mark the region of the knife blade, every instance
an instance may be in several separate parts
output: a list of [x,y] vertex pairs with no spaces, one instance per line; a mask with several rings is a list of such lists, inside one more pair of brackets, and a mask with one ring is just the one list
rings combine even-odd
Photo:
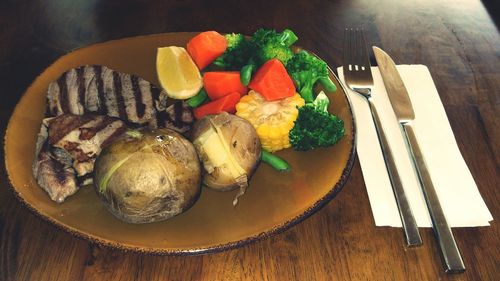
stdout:
[[377,63],[391,104],[397,119],[404,134],[408,149],[408,153],[413,161],[413,165],[431,218],[433,231],[441,251],[441,256],[446,273],[457,273],[465,271],[465,267],[459,250],[443,211],[424,158],[419,146],[417,138],[413,128],[413,123],[415,115],[411,101],[403,81],[401,78],[394,62],[389,55],[379,48],[374,46],[373,49]]

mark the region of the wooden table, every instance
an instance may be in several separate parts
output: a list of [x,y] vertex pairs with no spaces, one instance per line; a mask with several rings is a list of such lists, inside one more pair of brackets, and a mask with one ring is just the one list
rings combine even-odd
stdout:
[[[474,1],[395,1],[298,1],[283,3],[253,0],[222,3],[187,1],[46,1],[9,0],[0,2],[0,79],[2,87],[0,98],[0,130],[3,134],[11,112],[25,89],[43,69],[60,56],[76,48],[102,41],[142,34],[182,31],[200,31],[213,29],[222,32],[239,32],[250,34],[260,27],[280,29],[289,27],[299,35],[301,45],[323,57],[333,68],[341,65],[343,29],[348,26],[364,26],[369,44],[381,47],[390,53],[397,63],[415,63],[428,65],[436,84],[460,149],[494,218],[499,220],[500,106],[500,37],[498,31],[498,11],[493,12],[493,3]],[[0,178],[0,280],[442,280],[500,280],[500,249],[498,220],[489,227],[453,229],[467,268],[465,274],[447,275],[442,270],[437,247],[430,229],[422,229],[424,247],[405,249],[401,229],[375,227],[358,161],[340,195],[311,217],[281,234],[237,249],[215,254],[188,257],[152,256],[124,252],[100,247],[62,231],[33,215],[16,200],[10,191],[4,173]]]

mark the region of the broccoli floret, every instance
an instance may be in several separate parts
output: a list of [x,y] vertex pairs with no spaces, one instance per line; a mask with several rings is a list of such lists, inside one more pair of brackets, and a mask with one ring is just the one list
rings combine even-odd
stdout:
[[254,56],[255,50],[253,43],[246,39],[242,34],[237,34],[233,33],[225,35],[228,45],[226,51],[213,62],[214,65],[221,67],[227,70],[240,70],[243,66],[247,65],[251,58]]
[[249,82],[253,73],[263,64],[270,59],[276,58],[285,64],[295,55],[290,46],[298,40],[297,36],[291,30],[285,29],[283,32],[279,33],[274,30],[258,29],[250,39],[246,39],[242,34],[229,34],[225,35],[228,45],[226,51],[213,62],[213,64],[226,70],[240,70],[242,84],[246,86]]
[[300,94],[306,102],[312,102],[314,99],[313,87],[318,80],[322,84],[326,91],[331,92],[335,91],[336,87],[329,77],[327,64],[325,62],[303,50],[294,55],[292,59],[288,61],[286,67],[289,74],[293,79]]
[[227,34],[224,36],[227,42],[228,49],[234,48],[240,44],[241,42],[245,40],[244,36],[242,34],[238,33],[230,33],[232,34]]
[[251,40],[256,47],[257,52],[254,57],[255,63],[259,66],[263,64],[267,61],[274,58],[279,59],[285,66],[287,62],[292,58],[294,54],[290,47],[294,43],[296,42],[298,38],[291,30],[285,29],[283,32],[279,33],[274,30],[258,29],[254,34],[251,39]]
[[258,29],[249,41],[250,42],[254,52],[252,57],[248,61],[246,65],[241,68],[240,74],[242,84],[247,86],[253,73],[263,64],[269,60],[275,58],[281,61],[285,65],[292,58],[294,54],[290,46],[297,41],[298,37],[290,30],[286,29],[281,33],[279,33],[274,30]]
[[299,109],[299,113],[294,126],[289,134],[290,143],[295,150],[302,151],[310,150],[319,147],[326,147],[334,144],[343,137],[345,132],[343,120],[340,119],[334,115],[328,113],[327,108],[329,104],[329,98],[321,91],[313,103],[309,103]]

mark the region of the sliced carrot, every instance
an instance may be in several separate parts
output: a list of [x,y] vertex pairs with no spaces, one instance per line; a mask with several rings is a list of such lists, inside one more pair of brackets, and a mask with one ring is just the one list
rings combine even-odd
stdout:
[[243,95],[247,93],[247,88],[242,85],[240,78],[240,72],[236,71],[217,71],[213,72],[205,72],[203,76],[203,81],[204,87],[207,93],[211,100],[215,100],[220,98],[233,92],[237,92]]
[[194,115],[197,120],[202,118],[206,115],[213,114],[217,114],[223,112],[233,113],[236,111],[235,106],[239,102],[241,95],[237,92],[233,92],[219,99],[212,101],[194,109],[193,111]]
[[277,59],[268,60],[264,65],[261,66],[252,79],[249,84],[249,88],[253,89],[262,95],[266,100],[270,101],[293,96],[295,93],[295,87],[283,64]]
[[188,42],[187,46],[187,50],[190,55],[193,59],[200,70],[204,68],[214,61],[217,57],[224,53],[227,47],[227,41],[224,36],[215,31],[207,31],[199,34],[194,37]]

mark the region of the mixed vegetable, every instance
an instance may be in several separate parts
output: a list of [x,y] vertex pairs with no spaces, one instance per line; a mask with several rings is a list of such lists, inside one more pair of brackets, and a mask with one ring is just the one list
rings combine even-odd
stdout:
[[313,149],[319,147],[326,147],[335,144],[344,134],[344,128],[342,120],[327,111],[329,103],[329,99],[324,92],[320,92],[313,103],[308,103],[304,106],[298,109],[299,111],[298,117],[293,128],[289,133],[290,141],[295,150],[304,151]]
[[334,92],[337,88],[330,78],[327,64],[317,57],[303,50],[295,52],[292,46],[299,39],[289,28],[281,32],[267,29],[259,29],[250,37],[234,33],[222,35],[214,31],[202,32],[191,39],[187,45],[187,51],[201,74],[202,88],[193,96],[187,100],[187,104],[193,108],[194,116],[198,120],[206,116],[225,112],[234,114],[248,121],[255,129],[262,147],[261,160],[280,171],[289,171],[290,167],[287,162],[271,153],[291,146],[294,150],[303,151],[330,146],[339,141],[344,136],[344,125],[342,120],[328,112],[329,100],[327,95],[322,91],[316,95],[315,88],[318,84],[327,92]]

